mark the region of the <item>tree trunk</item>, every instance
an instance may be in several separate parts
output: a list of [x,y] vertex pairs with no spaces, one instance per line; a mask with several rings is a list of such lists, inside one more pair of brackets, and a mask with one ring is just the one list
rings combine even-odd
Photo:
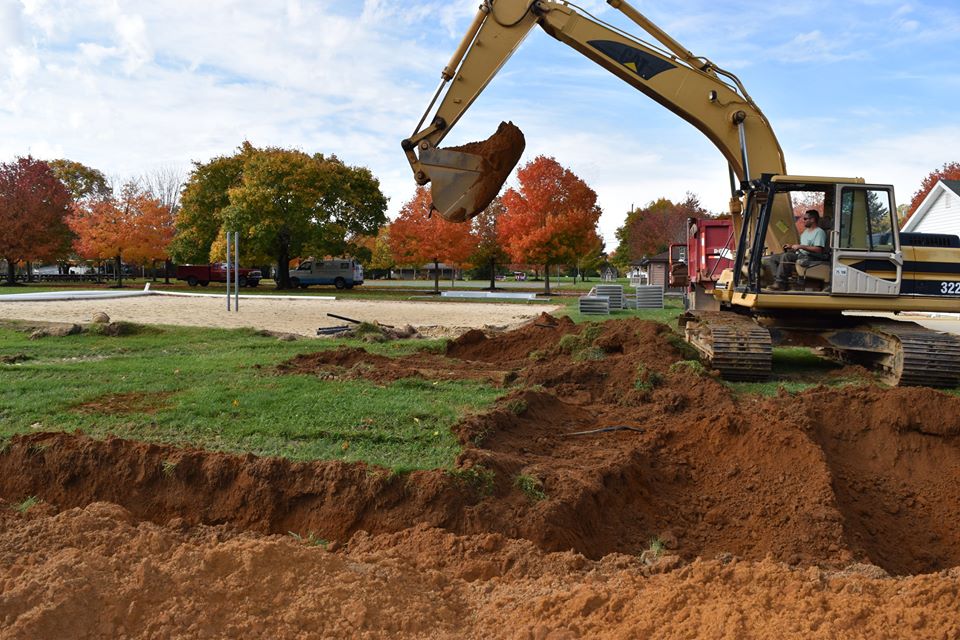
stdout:
[[490,291],[494,291],[496,289],[495,280],[495,268],[496,262],[495,258],[491,258],[490,263]]
[[115,257],[115,263],[117,279],[117,288],[123,288],[122,271],[122,267],[121,254],[119,251]]
[[275,275],[276,289],[290,289],[289,260],[290,262],[289,252],[289,246],[286,240],[282,236],[278,239],[277,256],[277,271]]
[[165,260],[165,284],[170,284],[170,272],[172,264],[169,258]]
[[434,263],[435,268],[434,271],[434,294],[440,294],[439,287],[439,263],[437,258],[435,258]]
[[152,260],[151,264],[152,274],[152,281],[155,282],[157,281],[157,279],[156,260]]
[[29,261],[26,262],[27,274],[27,282],[32,284],[33,280],[33,274],[32,263]]
[[551,295],[550,284],[550,280],[549,263],[545,265],[544,273],[545,275],[545,295]]
[[16,283],[16,266],[15,261],[10,258],[7,258],[7,286],[14,286]]

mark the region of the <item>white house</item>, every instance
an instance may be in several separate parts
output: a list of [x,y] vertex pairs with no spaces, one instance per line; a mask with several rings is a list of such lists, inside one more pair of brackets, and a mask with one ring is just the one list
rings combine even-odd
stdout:
[[944,180],[940,179],[900,231],[905,232],[936,233],[960,235],[960,180]]

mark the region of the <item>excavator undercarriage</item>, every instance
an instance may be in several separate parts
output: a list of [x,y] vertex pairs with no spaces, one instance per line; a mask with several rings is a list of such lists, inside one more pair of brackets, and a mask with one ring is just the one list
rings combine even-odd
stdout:
[[819,327],[793,317],[764,317],[756,319],[727,311],[686,312],[680,319],[686,339],[722,378],[733,381],[760,381],[770,378],[773,346],[800,346],[816,348],[821,355],[837,362],[860,365],[876,372],[881,381],[889,385],[949,388],[960,386],[960,337],[936,331],[913,322],[881,319],[863,316],[838,316],[816,319]]

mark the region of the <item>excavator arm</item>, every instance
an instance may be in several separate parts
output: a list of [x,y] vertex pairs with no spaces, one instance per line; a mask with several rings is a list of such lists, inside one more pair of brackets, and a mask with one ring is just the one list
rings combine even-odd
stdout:
[[[623,0],[606,0],[648,33],[656,43],[650,43],[608,25],[563,0],[484,0],[470,28],[441,75],[441,84],[413,135],[402,143],[418,184],[432,183],[433,206],[448,220],[464,221],[481,212],[497,194],[523,151],[523,135],[507,122],[489,140],[451,149],[439,148],[440,143],[535,25],[590,59],[696,127],[720,150],[731,168],[731,211],[739,224],[740,200],[737,196],[740,184],[765,174],[785,174],[783,152],[768,121],[736,77],[703,58],[696,57]],[[436,100],[440,100],[433,118],[424,126]],[[784,216],[791,214],[788,207],[778,207]]]

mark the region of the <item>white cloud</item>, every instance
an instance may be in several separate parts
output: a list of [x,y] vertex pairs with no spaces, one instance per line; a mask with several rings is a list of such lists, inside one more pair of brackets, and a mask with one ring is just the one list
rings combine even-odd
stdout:
[[0,0],[0,51],[8,48],[18,46],[23,43],[23,30],[21,18],[21,12],[19,4],[16,0]]
[[[30,152],[41,157],[65,156],[96,167],[109,175],[132,176],[157,166],[189,167],[189,162],[232,152],[242,141],[337,154],[348,163],[369,166],[380,179],[394,214],[415,188],[398,142],[411,133],[439,80],[439,73],[476,11],[479,0],[365,0],[362,4],[326,1],[156,0],[0,0],[0,161]],[[601,224],[609,248],[628,208],[664,196],[677,200],[690,190],[715,212],[726,208],[729,190],[725,162],[711,144],[693,128],[544,33],[535,32],[460,122],[446,144],[487,138],[500,120],[514,120],[528,135],[524,163],[540,153],[553,155],[595,188],[605,212]],[[759,0],[741,0],[721,3],[693,0],[683,13],[666,5],[639,6],[690,48],[726,67],[751,66],[749,91],[779,100],[777,80],[792,79],[802,69],[830,61],[838,74],[862,60],[851,54],[877,56],[877,63],[858,67],[858,73],[876,73],[875,86],[905,85],[921,68],[928,81],[913,83],[955,93],[957,85],[929,65],[899,65],[884,49],[896,49],[888,29],[927,47],[937,46],[933,31],[958,24],[956,10],[884,0],[877,5],[879,17],[857,38],[843,38],[862,2],[834,7],[837,20],[823,21],[829,0],[806,0],[775,7]],[[791,171],[812,173],[859,172],[896,184],[902,201],[926,173],[952,159],[943,155],[960,146],[956,130],[915,130],[934,120],[919,94],[907,117],[891,118],[898,106],[871,103],[811,113],[811,104],[789,102],[767,112],[782,139]],[[585,0],[588,10],[633,32],[639,31],[601,0]],[[851,123],[863,125],[864,144],[852,139]],[[929,59],[951,60],[931,49]]]

